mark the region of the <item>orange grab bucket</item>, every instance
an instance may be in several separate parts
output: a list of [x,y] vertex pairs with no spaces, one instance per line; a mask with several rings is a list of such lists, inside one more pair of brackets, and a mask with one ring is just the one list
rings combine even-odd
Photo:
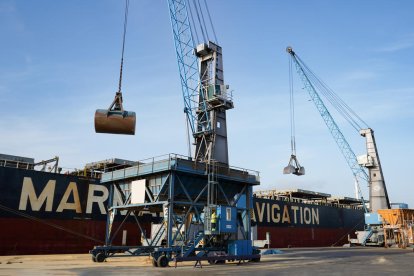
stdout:
[[101,133],[118,134],[135,135],[136,120],[136,116],[135,112],[127,111],[114,110],[100,109],[96,109],[94,120],[95,130],[96,133]]

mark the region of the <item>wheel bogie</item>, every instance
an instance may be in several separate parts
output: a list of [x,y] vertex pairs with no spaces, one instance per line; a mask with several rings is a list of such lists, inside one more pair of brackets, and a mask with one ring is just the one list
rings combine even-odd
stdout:
[[104,262],[106,258],[106,256],[104,252],[98,252],[95,256],[95,261],[98,262]]
[[167,267],[169,262],[168,258],[166,257],[168,256],[162,255],[158,257],[157,262],[158,267]]

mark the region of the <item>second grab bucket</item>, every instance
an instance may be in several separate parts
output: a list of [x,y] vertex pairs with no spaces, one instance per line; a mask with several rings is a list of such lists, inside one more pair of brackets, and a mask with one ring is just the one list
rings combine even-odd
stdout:
[[301,166],[300,166],[299,162],[296,157],[296,156],[292,154],[289,161],[288,166],[287,166],[283,169],[283,173],[286,174],[293,174],[299,176],[304,175],[305,173],[305,168]]

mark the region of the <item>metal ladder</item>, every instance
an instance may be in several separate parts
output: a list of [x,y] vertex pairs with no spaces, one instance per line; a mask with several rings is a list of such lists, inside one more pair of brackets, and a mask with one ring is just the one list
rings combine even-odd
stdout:
[[200,231],[194,238],[194,239],[189,242],[183,249],[182,252],[182,257],[188,257],[194,250],[196,246],[201,240],[204,236],[204,232],[202,231]]

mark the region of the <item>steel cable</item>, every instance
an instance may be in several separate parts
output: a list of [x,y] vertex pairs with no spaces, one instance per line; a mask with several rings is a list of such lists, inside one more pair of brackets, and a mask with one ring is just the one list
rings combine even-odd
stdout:
[[207,42],[207,38],[203,28],[203,26],[201,22],[199,11],[196,1],[197,0],[193,0],[193,3],[194,7],[197,17],[200,28],[204,41],[205,44]]
[[123,69],[124,51],[125,49],[125,43],[127,27],[127,23],[129,7],[129,0],[125,0],[125,5],[124,22],[123,41],[122,46],[121,63],[120,68],[120,72],[119,85],[118,92],[121,92],[122,79]]
[[[188,12],[189,12],[192,24],[193,27],[194,25],[194,28],[191,28],[190,26],[191,33],[194,39],[194,35],[195,33],[195,37],[197,41],[197,44],[200,40],[198,34],[197,28],[195,28],[196,24],[195,23],[193,14],[191,6],[191,3],[187,0],[186,0],[188,8]],[[196,45],[192,45],[193,47]]]
[[219,43],[217,38],[215,30],[211,17],[208,6],[206,0],[204,0],[204,4],[205,2],[206,9],[210,23],[213,33],[215,40],[216,43]]
[[296,155],[296,151],[295,132],[295,107],[294,103],[293,84],[292,64],[292,60],[293,59],[289,58],[289,85],[290,105],[290,117],[291,137],[291,153],[292,155]]
[[313,73],[311,69],[296,55],[297,60],[299,61],[305,73],[308,77],[311,82],[321,93],[345,120],[357,131],[358,131],[364,127],[368,127],[365,121],[352,109],[330,88],[320,79],[319,79],[315,73]]
[[205,22],[204,15],[203,10],[202,12],[202,7],[200,3],[200,0],[197,0],[199,9],[200,9],[200,13],[202,21],[203,27],[206,33],[207,39],[207,43],[210,39],[210,36],[208,32],[208,29]]

